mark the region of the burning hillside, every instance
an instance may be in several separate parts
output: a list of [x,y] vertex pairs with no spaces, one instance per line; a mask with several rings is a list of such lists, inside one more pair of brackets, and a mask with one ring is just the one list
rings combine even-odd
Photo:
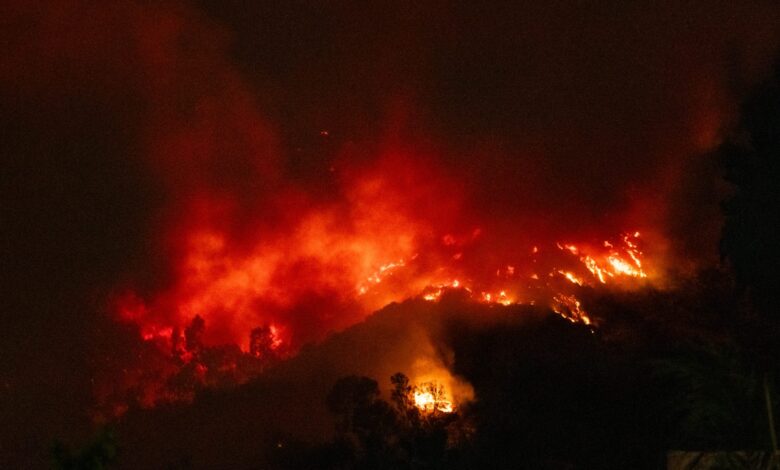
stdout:
[[[348,1],[248,2],[207,0],[11,1],[0,2],[0,141],[0,267],[4,341],[0,342],[0,407],[7,429],[0,430],[0,468],[34,468],[55,436],[78,438],[97,423],[117,422],[132,414],[197,403],[199,394],[240,393],[311,356],[310,352],[399,304],[419,313],[469,311],[477,316],[549,314],[557,327],[593,338],[635,336],[634,328],[616,329],[611,307],[593,301],[600,296],[639,298],[650,289],[662,297],[718,262],[717,243],[724,217],[719,204],[728,196],[719,167],[709,155],[731,136],[743,95],[766,77],[778,49],[780,10],[773,2],[633,3],[515,2],[485,5],[461,0],[380,3]],[[346,385],[369,390],[365,412],[403,421],[404,410],[386,410],[387,379],[400,371],[410,380],[404,395],[413,406],[401,442],[431,416],[450,422],[501,394],[480,381],[479,369],[458,372],[457,346],[399,315],[406,338],[377,337],[361,369],[349,355],[338,355],[338,365],[316,363],[345,375],[364,374]],[[761,185],[731,207],[748,221],[773,219],[740,206],[775,207]],[[761,270],[772,263],[750,250],[771,245],[772,236],[757,230],[761,243],[727,230]],[[308,399],[322,400],[339,376],[331,374]],[[750,129],[733,138],[736,147],[751,148]],[[289,392],[277,387],[271,403],[284,403]],[[740,185],[749,162],[729,178]],[[736,270],[740,282],[753,277],[747,268]],[[499,356],[497,374],[513,369]]]
[[[550,455],[579,462],[610,463],[614,469],[626,462],[654,462],[653,451],[669,437],[652,431],[677,418],[662,411],[678,398],[651,372],[656,365],[635,360],[640,351],[654,351],[660,359],[671,342],[688,341],[702,330],[683,332],[679,328],[707,320],[706,312],[730,311],[729,292],[716,284],[690,284],[684,291],[664,293],[650,288],[638,292],[593,290],[586,296],[604,327],[594,330],[581,322],[573,323],[540,306],[487,304],[471,297],[466,290],[447,290],[436,303],[419,298],[388,306],[352,326],[274,366],[243,385],[220,390],[204,390],[191,404],[130,410],[117,425],[126,445],[121,468],[131,468],[189,459],[195,467],[264,465],[270,468],[304,468],[309,464],[326,468],[339,468],[339,459],[362,458],[364,452],[378,454],[390,468],[400,468],[404,453],[383,453],[381,446],[419,446],[407,451],[422,459],[455,459],[450,466],[470,469],[482,462],[539,462]],[[424,453],[420,445],[434,445],[455,453],[449,456]],[[327,445],[346,445],[347,455],[318,450]],[[624,443],[605,455],[603,448],[616,442]],[[645,438],[635,442],[633,436],[647,429]],[[370,440],[376,431],[383,437],[379,444]],[[439,440],[427,441],[432,430],[439,433]],[[466,452],[473,447],[483,449],[474,455]],[[415,436],[413,442],[405,442],[407,432]],[[390,414],[383,403],[399,410]],[[712,307],[699,304],[708,298]]]
[[[603,284],[625,288],[640,285],[648,277],[646,261],[639,247],[639,232],[622,235],[618,241],[603,241],[603,246],[560,244],[528,247],[526,256],[509,260],[507,264],[495,267],[495,274],[463,253],[479,242],[480,230],[476,228],[468,241],[459,244],[451,234],[444,235],[439,245],[429,244],[422,255],[415,245],[398,249],[412,254],[378,266],[369,264],[370,258],[381,258],[381,254],[364,257],[360,255],[383,252],[382,243],[372,238],[348,237],[319,226],[305,231],[317,248],[311,250],[303,240],[268,249],[261,247],[244,259],[231,257],[223,237],[214,234],[197,236],[188,247],[179,285],[173,292],[164,292],[147,303],[132,292],[119,298],[116,308],[121,319],[138,323],[144,340],[150,341],[167,340],[169,346],[184,339],[184,328],[196,317],[220,322],[219,328],[225,336],[206,336],[208,343],[235,342],[247,353],[252,347],[246,332],[263,325],[270,329],[272,349],[299,347],[303,332],[296,331],[295,311],[300,300],[329,294],[335,299],[322,307],[325,311],[307,313],[327,317],[344,316],[335,325],[356,321],[386,304],[420,296],[434,302],[447,290],[464,290],[472,298],[483,303],[544,305],[559,308],[562,299],[574,301],[574,286],[596,286]],[[285,272],[300,263],[306,263],[305,268],[290,278]]]
[[[593,323],[577,295],[580,288],[633,289],[647,284],[648,272],[657,273],[644,257],[639,231],[598,243],[557,243],[527,247],[525,255],[491,269],[470,258],[482,235],[480,228],[461,238],[448,233],[438,238],[438,243],[408,235],[408,246],[389,246],[403,257],[379,266],[370,264],[370,259],[381,259],[386,249],[381,240],[405,238],[393,232],[373,239],[380,227],[369,226],[366,234],[344,233],[332,224],[321,222],[321,213],[304,220],[289,239],[255,247],[243,258],[231,254],[224,238],[215,234],[195,236],[187,246],[179,281],[171,292],[164,292],[147,302],[131,292],[119,298],[116,307],[121,320],[138,323],[142,339],[176,360],[152,386],[157,392],[144,391],[146,407],[158,401],[189,399],[192,390],[175,390],[168,385],[185,371],[192,386],[214,386],[222,381],[209,378],[227,371],[228,383],[240,383],[260,373],[272,362],[295,353],[304,342],[319,338],[306,337],[310,321],[327,321],[331,328],[350,326],[385,304],[418,298],[436,303],[447,292],[459,292],[476,303],[503,305],[522,304],[549,308],[572,322]],[[422,409],[451,410],[452,402],[446,398],[434,399],[436,374],[414,397]],[[221,358],[208,360],[206,351],[233,346],[235,351]],[[130,388],[148,388],[151,384],[131,383]],[[423,362],[432,360],[429,354],[418,359]],[[439,375],[450,375],[444,368]]]
[[[319,202],[300,188],[283,186],[259,207],[241,207],[234,194],[204,194],[183,203],[184,211],[161,225],[161,237],[169,250],[165,259],[171,263],[167,285],[144,291],[129,284],[118,286],[111,309],[118,320],[138,327],[140,339],[155,347],[165,359],[131,364],[138,372],[107,380],[120,386],[101,386],[97,396],[124,396],[128,390],[143,389],[140,402],[146,407],[160,401],[190,398],[192,386],[213,386],[220,383],[241,383],[263,371],[269,364],[296,353],[302,346],[359,322],[385,305],[414,298],[436,301],[447,291],[460,291],[477,302],[502,305],[523,304],[550,308],[573,322],[593,323],[577,295],[581,288],[632,289],[664,278],[664,251],[648,244],[640,231],[603,235],[604,229],[590,229],[588,238],[565,231],[499,229],[494,221],[472,210],[470,196],[453,172],[441,169],[441,157],[405,146],[387,144],[379,157],[359,166],[335,163],[328,173],[334,184],[334,194]],[[177,392],[169,384],[184,372],[190,385]],[[152,385],[139,383],[135,375],[156,377]],[[215,356],[199,351],[223,351]]]

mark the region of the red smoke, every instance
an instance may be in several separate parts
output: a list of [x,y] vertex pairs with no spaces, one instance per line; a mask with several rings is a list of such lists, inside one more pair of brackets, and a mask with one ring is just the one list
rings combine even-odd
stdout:
[[503,245],[494,236],[486,235],[478,225],[461,232],[448,231],[465,225],[463,191],[425,156],[408,154],[405,149],[390,149],[372,163],[348,175],[337,175],[339,196],[327,202],[305,201],[305,196],[284,191],[268,196],[276,207],[272,211],[292,211],[273,223],[257,222],[237,235],[229,230],[238,211],[234,205],[196,198],[171,230],[168,242],[173,251],[172,286],[144,300],[130,291],[120,297],[116,307],[121,318],[139,324],[144,339],[168,339],[180,333],[198,315],[207,325],[203,339],[206,344],[236,344],[249,351],[249,331],[265,325],[272,328],[280,343],[293,351],[308,341],[321,339],[329,332],[349,326],[385,304],[420,295],[435,301],[446,288],[466,289],[476,300],[503,303],[549,303],[562,284],[591,285],[619,282],[622,277],[646,278],[649,271],[658,279],[660,258],[648,269],[640,249],[639,233],[580,247],[543,240],[532,246],[522,241],[528,236],[519,229],[513,249],[490,251]]
[[266,324],[276,327],[286,343],[298,346],[307,341],[321,338],[329,331],[347,326],[392,299],[363,295],[373,273],[394,260],[410,260],[420,250],[435,243],[445,221],[453,221],[459,198],[445,182],[443,177],[410,156],[389,153],[371,165],[351,175],[331,175],[339,180],[339,195],[329,202],[314,201],[290,188],[266,196],[269,211],[277,216],[271,221],[258,220],[236,233],[231,231],[233,218],[245,216],[237,205],[206,194],[189,202],[176,224],[168,228],[168,243],[173,254],[172,283],[170,288],[143,302],[131,294],[120,301],[120,315],[141,325],[143,334],[170,333],[172,328],[184,328],[197,314],[207,322],[205,341],[210,344],[235,343],[247,351],[250,329]]

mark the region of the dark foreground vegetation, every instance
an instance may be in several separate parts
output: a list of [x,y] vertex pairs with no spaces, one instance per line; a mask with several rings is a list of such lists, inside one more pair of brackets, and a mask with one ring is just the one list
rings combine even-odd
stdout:
[[[477,399],[457,408],[454,413],[422,413],[410,403],[410,386],[402,374],[391,377],[342,376],[313,406],[326,407],[333,419],[333,436],[316,444],[283,432],[246,436],[257,450],[253,457],[245,456],[241,468],[305,469],[341,469],[530,468],[537,469],[665,468],[665,454],[670,449],[720,450],[771,449],[763,385],[764,369],[756,363],[751,341],[733,332],[747,331],[743,315],[734,315],[746,308],[739,300],[729,273],[709,270],[669,291],[645,290],[638,293],[599,293],[584,288],[582,294],[600,328],[594,329],[530,307],[492,307],[468,302],[454,292],[435,305],[418,300],[388,307],[374,316],[396,321],[426,312],[443,320],[442,342],[454,353],[453,372],[473,385]],[[116,434],[106,432],[80,452],[70,453],[58,447],[56,458],[62,468],[102,468],[114,462],[118,468],[132,468],[142,461],[160,468],[204,468],[202,457],[187,454],[186,443],[192,436],[171,434],[165,436],[167,455],[153,452],[136,443],[123,447],[123,433],[137,433],[132,426],[119,424]],[[198,398],[191,413],[208,423],[241,394],[239,390]],[[231,448],[216,426],[210,444],[218,456],[220,448]],[[234,416],[226,426],[247,426]],[[219,402],[218,408],[199,406],[198,402]],[[255,423],[258,429],[271,429],[274,423]],[[260,399],[245,408],[265,406]],[[160,422],[147,420],[145,426],[157,426]],[[146,450],[157,457],[138,456]],[[776,376],[776,365],[768,376]]]

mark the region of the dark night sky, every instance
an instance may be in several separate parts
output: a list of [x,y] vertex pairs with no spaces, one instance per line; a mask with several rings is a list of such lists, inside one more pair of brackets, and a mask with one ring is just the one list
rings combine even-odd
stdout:
[[740,95],[766,74],[777,50],[780,9],[774,1],[652,2],[509,2],[491,5],[468,1],[392,2],[303,1],[255,2],[204,0],[191,2],[9,1],[0,5],[0,330],[0,462],[37,452],[56,436],[77,436],[89,427],[87,413],[95,360],[118,332],[103,310],[106,293],[129,277],[152,292],[170,280],[164,245],[155,234],[201,194],[229,194],[239,202],[237,231],[280,216],[267,207],[267,196],[293,188],[314,200],[339,198],[339,184],[328,171],[332,165],[348,171],[373,160],[375,148],[387,138],[434,150],[435,161],[466,193],[464,213],[497,231],[534,224],[540,232],[642,221],[668,236],[677,249],[696,247],[695,257],[714,257],[720,177],[705,156],[728,127]]

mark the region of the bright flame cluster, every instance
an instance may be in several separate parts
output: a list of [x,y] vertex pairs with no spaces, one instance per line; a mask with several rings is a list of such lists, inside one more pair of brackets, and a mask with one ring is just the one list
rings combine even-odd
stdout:
[[[558,244],[558,248],[569,252],[573,255],[578,256],[581,262],[600,283],[606,284],[608,279],[623,276],[638,278],[648,278],[647,273],[643,270],[641,258],[643,254],[639,249],[637,242],[640,236],[639,231],[632,234],[623,234],[622,239],[622,246],[618,247],[608,241],[603,241],[603,246],[609,251],[605,254],[597,255],[592,253],[587,248],[580,248],[572,244]],[[558,271],[572,282],[582,286],[583,281],[571,273]]]
[[426,382],[415,387],[412,393],[415,407],[423,413],[435,413],[433,412],[452,413],[454,410],[454,404],[448,399],[443,386],[433,382]]
[[[577,261],[559,260],[566,268],[552,267],[546,277],[533,272],[525,278],[513,264],[495,270],[500,286],[489,289],[479,288],[477,281],[454,278],[431,282],[424,286],[418,295],[425,301],[438,302],[446,291],[463,291],[473,300],[487,304],[508,305],[525,303],[535,305],[537,300],[548,303],[551,309],[570,321],[591,325],[592,321],[574,292],[553,281],[558,275],[570,284],[578,287],[605,284],[622,280],[639,280],[649,277],[643,266],[643,254],[639,247],[639,231],[628,234],[622,234],[618,242],[604,241],[599,245],[556,243],[557,248],[565,254],[574,257]],[[399,274],[399,269],[409,265],[402,259],[381,266],[358,291],[360,295],[366,294],[372,286],[376,288],[386,277]],[[531,252],[535,260],[544,251],[535,245]],[[518,295],[530,289],[538,291],[535,299],[533,295]],[[453,237],[443,237],[446,246],[454,245]],[[539,298],[538,292],[551,292],[546,298]],[[416,253],[411,260],[417,259]]]
[[558,294],[553,297],[553,301],[551,308],[562,317],[574,323],[580,322],[586,325],[591,325],[592,323],[591,319],[582,307],[581,303],[574,295]]

